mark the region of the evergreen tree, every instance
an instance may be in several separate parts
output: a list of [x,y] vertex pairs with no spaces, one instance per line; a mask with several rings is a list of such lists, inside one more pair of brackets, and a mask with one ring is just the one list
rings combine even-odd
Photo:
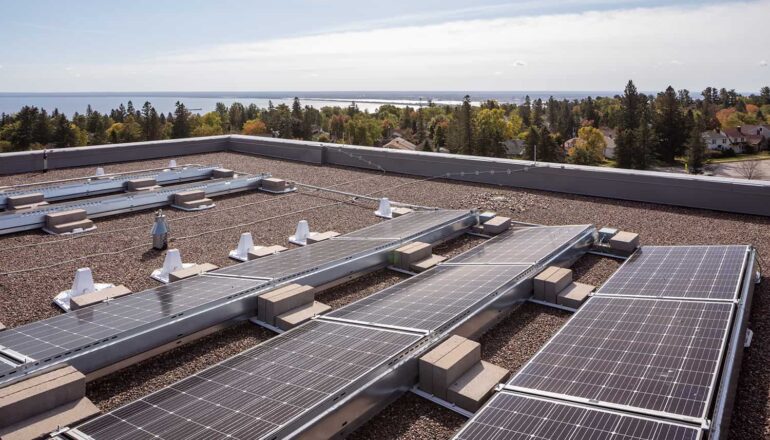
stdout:
[[761,105],[770,105],[770,87],[766,86],[765,86],[760,89],[760,95]]
[[640,121],[642,114],[643,98],[638,92],[634,83],[630,80],[625,87],[624,94],[620,99],[621,106],[615,154],[618,167],[625,168],[639,168],[646,164],[646,160],[639,161],[646,154],[641,151],[643,142],[639,136],[647,134],[648,128],[640,132]]
[[463,101],[460,114],[461,116],[461,128],[462,154],[473,154],[474,149],[473,146],[473,121],[470,95],[465,95]]
[[653,119],[654,129],[658,140],[656,150],[658,158],[667,163],[674,164],[676,156],[683,155],[688,135],[685,118],[680,106],[680,102],[673,87],[669,86],[664,92],[658,94],[655,103],[656,111]]
[[521,118],[525,127],[531,126],[531,100],[528,94],[527,96],[526,94],[524,103],[518,107],[519,115]]
[[70,123],[64,115],[60,115],[56,118],[53,136],[53,141],[56,148],[64,148],[76,146],[78,142],[77,136]]
[[704,130],[704,124],[698,121],[694,126],[690,133],[687,143],[687,159],[688,171],[693,174],[698,174],[702,172],[706,157],[706,146],[701,134]]
[[540,128],[543,124],[543,119],[544,111],[542,99],[538,98],[534,103],[532,112],[531,117],[531,124]]
[[294,97],[291,113],[291,127],[292,125],[291,133],[292,137],[299,139],[303,139],[307,137],[303,129],[303,113],[300,101],[298,97]]
[[181,102],[177,101],[175,105],[176,107],[173,119],[172,138],[178,139],[190,137],[191,133],[190,118],[191,114]]

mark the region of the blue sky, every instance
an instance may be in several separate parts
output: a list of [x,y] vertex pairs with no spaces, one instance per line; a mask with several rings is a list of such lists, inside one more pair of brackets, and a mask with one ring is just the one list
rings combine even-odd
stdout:
[[[769,0],[743,2],[603,0],[479,1],[440,0],[344,1],[296,0],[274,1],[131,1],[113,5],[103,1],[0,1],[0,92],[40,91],[243,90],[406,90],[425,89],[474,90],[601,90],[621,88],[625,78],[635,78],[642,89],[655,89],[668,80],[692,88],[709,83],[753,91],[770,75],[768,45],[764,43],[770,16]],[[733,63],[728,75],[716,59],[725,56]],[[630,58],[620,45],[625,44],[639,59]]]

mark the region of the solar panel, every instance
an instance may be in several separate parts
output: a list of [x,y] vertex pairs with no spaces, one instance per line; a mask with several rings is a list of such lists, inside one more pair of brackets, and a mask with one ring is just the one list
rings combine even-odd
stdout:
[[647,296],[657,297],[710,299],[717,300],[731,300],[737,297],[749,246],[643,246],[598,290],[601,294]]
[[471,213],[466,210],[436,210],[432,211],[417,211],[392,219],[383,221],[379,223],[344,235],[337,238],[374,238],[394,240],[399,240],[406,239],[431,229],[453,221],[457,221],[465,217],[470,217]]
[[496,394],[465,426],[455,439],[460,440],[527,440],[540,439],[547,440],[697,440],[701,438],[701,430],[696,427],[650,418],[535,397],[506,392]]
[[272,280],[281,280],[291,276],[312,272],[330,264],[343,262],[352,258],[357,254],[363,253],[386,247],[393,242],[389,240],[340,240],[332,239],[258,259],[231,266],[211,272],[211,274],[274,279]]
[[533,227],[512,229],[465,253],[453,259],[451,264],[535,264],[566,244],[593,229],[592,225],[569,225],[571,226]]
[[[86,347],[126,332],[222,298],[253,290],[266,283],[262,281],[198,276],[158,287],[47,319],[0,332],[0,346],[11,349],[35,360],[42,360]],[[0,370],[0,378],[4,374]]]
[[311,321],[202,372],[78,427],[80,431],[96,439],[116,439],[157,438],[164,439],[217,438],[252,439],[265,437],[311,411],[319,411],[324,401],[331,402],[343,395],[346,387],[357,381],[362,381],[377,368],[386,366],[391,359],[422,337],[414,334],[326,322]]
[[650,412],[664,412],[681,418],[700,419],[705,416],[718,372],[733,312],[733,303],[605,297],[591,297],[568,322],[509,382],[509,386],[572,397],[603,405],[620,405]]
[[440,266],[418,275],[331,313],[327,316],[368,323],[414,328],[432,331],[451,321],[478,302],[488,297],[505,286],[511,285],[515,278],[528,269],[529,265],[513,265],[509,266]]

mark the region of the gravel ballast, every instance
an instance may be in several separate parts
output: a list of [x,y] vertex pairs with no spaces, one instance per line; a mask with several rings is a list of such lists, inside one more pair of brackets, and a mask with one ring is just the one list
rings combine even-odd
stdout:
[[[766,218],[641,203],[438,180],[305,164],[231,153],[214,153],[177,158],[178,163],[217,164],[244,172],[271,172],[276,177],[409,203],[447,208],[492,210],[518,221],[548,224],[591,224],[614,227],[640,233],[642,244],[659,245],[711,244],[752,244],[757,247],[762,261],[770,261],[770,219]],[[162,253],[150,250],[149,230],[154,212],[150,210],[96,220],[97,232],[66,241],[34,230],[0,237],[0,273],[51,265],[80,256],[116,252],[134,246],[138,248],[121,253],[99,256],[16,275],[0,275],[0,322],[12,327],[60,313],[49,303],[57,292],[69,288],[76,267],[92,267],[96,281],[126,285],[135,292],[158,285],[148,277],[151,270],[162,265]],[[222,266],[235,263],[226,257],[242,232],[252,232],[257,244],[284,244],[300,218],[310,221],[311,230],[333,230],[344,233],[378,222],[371,213],[376,203],[360,199],[354,202],[343,196],[304,190],[286,197],[257,193],[247,193],[215,198],[217,208],[194,215],[167,209],[173,237],[190,236],[171,243],[180,249],[185,262],[209,262]],[[146,394],[253,345],[271,335],[245,323],[89,384],[89,395],[104,411]],[[766,277],[756,289],[750,323],[755,338],[745,353],[729,438],[754,440],[770,438],[770,323],[766,317],[770,314],[769,283]],[[527,360],[569,316],[565,313],[527,303],[483,337],[484,359],[513,370]],[[449,438],[464,421],[455,414],[408,394],[354,434],[354,438]],[[381,270],[318,295],[336,308],[399,281],[402,276]],[[581,259],[574,268],[577,280],[598,286],[618,265],[613,260],[590,256]],[[91,175],[95,166],[0,177],[0,185]],[[107,173],[166,166],[168,159],[106,165]],[[48,244],[32,247],[27,245],[44,242]]]

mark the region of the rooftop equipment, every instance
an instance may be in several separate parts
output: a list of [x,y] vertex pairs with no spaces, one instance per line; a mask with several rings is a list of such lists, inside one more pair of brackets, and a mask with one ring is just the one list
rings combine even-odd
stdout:
[[229,258],[234,259],[240,261],[248,261],[248,256],[249,252],[254,248],[254,244],[252,235],[249,231],[241,234],[237,248],[237,249],[230,251]]
[[191,263],[183,263],[182,260],[181,255],[178,249],[169,249],[166,253],[164,260],[163,267],[152,272],[151,277],[156,280],[166,284],[170,282],[170,277],[171,273],[183,269],[187,269],[195,265]]
[[156,212],[154,223],[151,232],[153,243],[153,248],[157,250],[165,250],[168,246],[168,238],[170,231],[166,218],[161,209]]
[[389,219],[393,217],[393,213],[391,208],[390,203],[388,198],[381,198],[379,202],[379,207],[374,213],[376,216]]
[[308,244],[307,242],[308,236],[310,233],[308,222],[305,220],[299,220],[295,233],[295,234],[289,237],[289,242],[300,246],[304,246]]
[[90,268],[79,268],[76,272],[71,289],[63,291],[55,296],[53,302],[60,308],[65,311],[71,311],[71,299],[75,297],[95,292],[115,286],[113,284],[105,283],[94,283],[92,272]]

